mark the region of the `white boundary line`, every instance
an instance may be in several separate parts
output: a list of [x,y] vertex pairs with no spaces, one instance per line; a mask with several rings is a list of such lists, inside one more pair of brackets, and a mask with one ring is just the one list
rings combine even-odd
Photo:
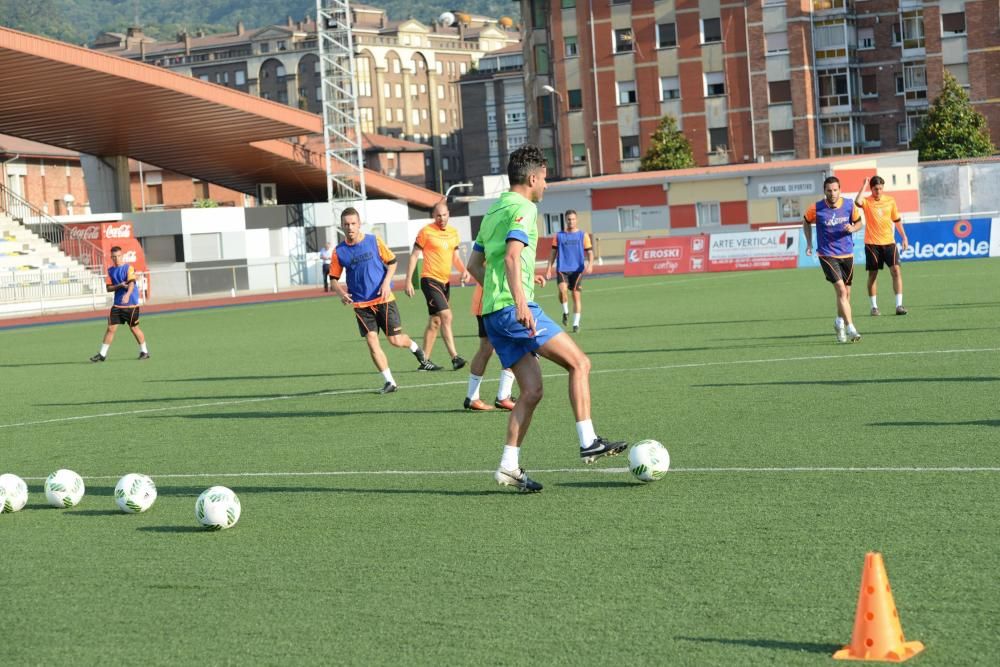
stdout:
[[[1000,467],[848,467],[820,466],[814,467],[796,466],[792,467],[706,467],[672,468],[669,474],[698,473],[702,474],[757,473],[950,473],[1000,473]],[[155,479],[248,478],[294,478],[317,477],[380,476],[434,476],[491,475],[494,470],[396,470],[340,471],[271,472],[189,473],[170,473],[149,475]],[[533,469],[532,473],[545,474],[556,473],[579,474],[623,474],[628,472],[628,468],[615,467],[611,468],[567,468]],[[121,475],[87,475],[84,480],[117,480]],[[46,477],[23,477],[27,481],[44,481]]]
[[[1000,352],[1000,348],[970,348],[959,349],[912,351],[897,351],[845,354],[837,354],[761,359],[696,362],[641,367],[591,370],[591,374],[627,373],[722,366],[796,362],[837,360],[884,357]],[[301,395],[284,395],[202,403],[93,414],[5,424],[0,424],[0,429],[68,422],[108,417],[126,416],[212,407],[232,406],[294,399],[298,400],[319,397],[375,393],[372,388],[338,390]],[[414,389],[466,385],[467,379],[462,380],[404,386],[399,389]],[[547,378],[564,376],[563,372],[543,374]]]

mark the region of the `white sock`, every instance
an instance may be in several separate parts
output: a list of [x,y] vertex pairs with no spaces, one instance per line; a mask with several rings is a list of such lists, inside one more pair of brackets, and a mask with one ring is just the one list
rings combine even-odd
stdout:
[[844,325],[844,320],[843,318],[839,316],[835,318],[835,326],[838,328],[842,328]]
[[563,314],[568,315],[569,311],[569,306],[568,301],[561,304],[562,306]]
[[103,356],[107,356],[110,346],[110,344],[102,344],[100,348],[100,355]]
[[472,374],[470,374],[468,386],[467,397],[470,401],[474,401],[480,398],[480,394],[479,390],[483,377]]
[[877,308],[877,296],[870,296],[871,306],[873,308]]
[[578,312],[574,314],[573,322],[573,326],[579,326],[581,317],[581,313]]
[[148,351],[147,344],[144,342],[140,344],[139,348],[142,353],[147,353],[148,355]]
[[852,333],[856,333],[857,331],[853,323],[847,323],[847,331]]
[[500,376],[497,398],[499,400],[510,399],[512,387],[515,377],[513,373],[510,369],[503,369]]
[[903,293],[899,293],[895,295],[896,301],[896,307],[901,307],[903,304]]
[[581,449],[590,446],[597,437],[591,420],[587,418],[586,420],[578,421],[576,424]]
[[419,346],[416,342],[411,339],[411,343],[410,344],[409,349],[411,353],[415,353],[420,349]]
[[520,448],[513,445],[505,445],[500,463],[500,468],[509,471],[515,471],[519,469],[519,454]]
[[385,370],[381,371],[381,373],[385,381],[390,383],[395,384],[393,376],[390,369],[386,368]]

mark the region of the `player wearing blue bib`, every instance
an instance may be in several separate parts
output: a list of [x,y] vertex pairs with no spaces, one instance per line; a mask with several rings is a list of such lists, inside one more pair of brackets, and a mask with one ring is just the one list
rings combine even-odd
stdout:
[[612,442],[596,435],[590,413],[591,404],[589,378],[590,360],[570,337],[533,302],[534,285],[545,285],[545,277],[535,274],[537,234],[537,201],[541,200],[546,186],[547,161],[539,148],[527,144],[511,154],[508,165],[510,188],[489,210],[484,217],[467,266],[468,271],[483,287],[483,319],[488,337],[504,367],[511,368],[521,389],[521,395],[510,414],[502,457],[494,476],[497,483],[527,492],[541,491],[542,485],[530,478],[520,465],[519,452],[536,408],[542,397],[542,373],[536,355],[540,355],[569,371],[569,392],[580,444],[580,457],[588,464],[601,457],[619,454],[628,446],[626,442]]
[[139,360],[146,360],[150,357],[143,332],[138,326],[140,310],[139,305],[139,293],[136,273],[131,265],[123,262],[122,247],[114,246],[111,250],[112,265],[108,269],[108,279],[107,292],[114,292],[113,304],[109,315],[107,327],[99,353],[90,358],[90,362],[101,362],[105,361],[119,324],[127,324],[139,345]]
[[[373,362],[385,381],[379,394],[395,393],[397,385],[389,368],[387,357],[381,348],[378,335],[380,329],[385,335],[392,346],[410,349],[422,366],[429,363],[420,347],[403,331],[391,284],[396,261],[395,255],[375,235],[362,233],[360,216],[357,210],[349,207],[341,213],[341,227],[346,239],[337,245],[331,257],[330,274],[332,291],[341,299],[342,303],[353,307],[360,335],[365,338]],[[341,273],[346,273],[346,290],[340,283]]]
[[565,327],[568,323],[568,292],[572,291],[574,306],[573,333],[579,331],[582,308],[581,287],[582,275],[592,273],[593,253],[590,236],[577,228],[578,218],[576,210],[567,210],[564,216],[566,229],[557,233],[552,243],[552,249],[546,272],[546,278],[551,279],[554,262],[558,277],[559,300],[563,311],[562,322]]
[[807,256],[813,253],[811,226],[815,224],[817,235],[817,255],[827,281],[833,284],[837,303],[837,316],[834,323],[838,342],[857,342],[862,338],[853,324],[850,297],[853,274],[853,258],[854,246],[852,234],[862,228],[860,210],[852,200],[840,197],[840,181],[832,175],[823,182],[825,198],[810,207],[804,215],[803,225]]

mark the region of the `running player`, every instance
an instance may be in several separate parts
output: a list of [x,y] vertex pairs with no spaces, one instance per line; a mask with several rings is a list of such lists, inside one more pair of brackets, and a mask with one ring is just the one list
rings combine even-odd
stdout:
[[514,378],[513,372],[508,368],[502,369],[496,398],[492,407],[480,399],[480,388],[485,370],[494,349],[488,338],[482,316],[482,285],[476,284],[472,301],[472,311],[477,320],[480,343],[479,348],[471,361],[469,382],[467,396],[464,402],[465,409],[476,411],[488,411],[494,408],[509,411],[514,408],[515,402],[511,395]]
[[596,435],[590,412],[591,403],[589,379],[590,360],[569,336],[533,302],[535,284],[545,285],[545,276],[535,275],[537,232],[537,201],[541,200],[546,186],[547,159],[538,147],[527,144],[511,153],[508,164],[509,188],[484,216],[469,262],[469,271],[484,288],[483,317],[489,339],[503,365],[512,369],[522,393],[510,414],[502,457],[493,478],[500,484],[530,492],[541,491],[542,485],[531,479],[520,465],[519,452],[536,408],[542,397],[542,373],[536,355],[540,355],[569,371],[569,396],[575,418],[581,458],[589,464],[601,457],[621,453],[628,445],[624,442],[612,442]]
[[581,284],[583,273],[591,274],[593,266],[593,253],[590,236],[577,228],[577,211],[568,209],[565,214],[566,229],[557,233],[552,243],[552,249],[546,272],[546,278],[551,279],[554,262],[558,273],[559,300],[563,309],[562,323],[565,327],[568,323],[568,292],[572,291],[574,307],[573,328],[574,333],[579,331],[582,310],[581,303]]
[[[382,330],[392,346],[408,348],[422,365],[428,362],[422,350],[403,330],[391,285],[396,257],[376,236],[362,233],[359,212],[351,206],[341,213],[341,226],[346,239],[337,245],[331,259],[330,275],[332,289],[344,304],[354,308],[360,334],[365,338],[372,360],[384,379],[380,394],[396,392],[397,385],[389,368],[388,360],[379,343],[378,332]],[[346,291],[338,280],[346,270]]]
[[139,360],[146,360],[150,358],[144,334],[138,325],[140,313],[138,288],[136,274],[132,265],[123,262],[122,247],[114,246],[111,250],[112,265],[108,269],[109,282],[107,292],[114,292],[113,304],[109,315],[107,328],[99,352],[90,358],[90,362],[101,362],[105,361],[119,324],[127,324],[132,334],[139,345]]
[[[907,310],[903,304],[903,292],[900,255],[895,240],[893,226],[898,230],[904,251],[908,246],[908,241],[894,197],[884,194],[884,179],[876,175],[870,178],[866,178],[859,191],[855,202],[865,214],[865,246],[866,268],[868,275],[867,287],[871,303],[871,316],[881,315],[877,303],[877,277],[879,270],[885,266],[889,266],[895,297],[895,315],[907,315]],[[871,198],[864,197],[865,188],[870,185]]]
[[[408,263],[405,292],[409,298],[414,295],[413,276],[419,257],[424,257],[419,284],[427,302],[429,317],[425,331],[423,349],[429,359],[439,330],[451,357],[453,370],[459,370],[468,363],[457,353],[452,330],[453,317],[449,302],[452,265],[457,266],[462,274],[461,281],[466,283],[470,278],[461,259],[459,249],[460,239],[457,229],[448,225],[450,213],[446,204],[443,200],[434,206],[432,213],[434,221],[421,229],[416,238]],[[431,363],[426,367],[422,364],[418,370],[441,370],[441,366]]]
[[811,225],[816,224],[817,244],[816,251],[826,279],[834,286],[838,314],[835,323],[838,342],[845,343],[849,338],[851,342],[861,341],[861,336],[853,324],[850,301],[850,292],[853,276],[853,233],[861,228],[860,211],[853,201],[840,196],[840,183],[838,178],[832,176],[825,179],[823,184],[825,198],[810,206],[804,215],[803,228],[806,241],[806,255],[813,255]]

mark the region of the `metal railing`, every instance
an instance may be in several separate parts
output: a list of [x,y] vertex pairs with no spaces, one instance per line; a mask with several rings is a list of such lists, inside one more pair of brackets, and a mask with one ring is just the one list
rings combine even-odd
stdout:
[[106,290],[103,278],[87,270],[81,269],[24,269],[9,268],[0,270],[0,304],[9,304],[23,302],[43,303],[49,301],[71,299],[75,297],[97,297],[95,307],[104,304]]
[[100,246],[85,239],[75,238],[67,233],[64,225],[40,210],[0,183],[0,211],[35,234],[92,271],[103,274],[104,268],[104,257]]

